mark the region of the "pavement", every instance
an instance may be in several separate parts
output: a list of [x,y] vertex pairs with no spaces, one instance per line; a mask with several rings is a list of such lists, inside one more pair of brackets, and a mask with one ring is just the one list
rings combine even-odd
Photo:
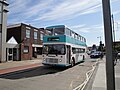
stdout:
[[116,86],[116,90],[120,90],[120,60],[118,60],[115,67],[115,86],[116,84],[115,88]]
[[[103,60],[99,60],[99,64],[98,69],[96,73],[94,81],[93,80],[92,90],[107,90],[106,83],[106,70],[105,63],[106,61],[104,57]],[[120,60],[119,59],[114,67],[115,69],[115,90],[120,90]]]
[[37,67],[42,66],[41,62],[43,61],[40,59],[33,59],[35,60],[31,60],[17,61],[11,61],[3,63],[0,63],[0,75],[9,73],[17,71],[24,70]]
[[98,69],[96,73],[94,81],[92,86],[92,90],[106,90],[106,76],[105,63],[105,58],[102,59],[104,60],[99,60],[99,64]]

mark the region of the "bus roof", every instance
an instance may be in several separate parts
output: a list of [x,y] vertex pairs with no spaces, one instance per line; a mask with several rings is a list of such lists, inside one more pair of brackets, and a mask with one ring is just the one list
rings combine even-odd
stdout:
[[45,28],[47,29],[58,28],[65,28],[65,25],[54,25],[56,26],[51,26]]

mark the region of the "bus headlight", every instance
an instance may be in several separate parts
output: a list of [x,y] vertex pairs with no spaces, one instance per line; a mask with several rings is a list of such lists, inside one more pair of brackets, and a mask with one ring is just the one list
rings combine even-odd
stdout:
[[62,62],[61,58],[59,61]]
[[43,57],[43,61],[46,61],[45,57],[44,59]]

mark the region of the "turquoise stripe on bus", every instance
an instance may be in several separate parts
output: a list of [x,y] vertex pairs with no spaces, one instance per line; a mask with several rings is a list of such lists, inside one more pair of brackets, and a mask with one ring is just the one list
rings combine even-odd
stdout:
[[[69,36],[63,35],[58,35],[56,36],[44,36],[43,41],[43,43],[50,43],[61,42],[65,42],[77,45],[86,46],[86,43],[75,39]],[[51,37],[55,38],[53,37],[59,37],[59,40],[57,41],[48,41],[48,38],[53,38]]]

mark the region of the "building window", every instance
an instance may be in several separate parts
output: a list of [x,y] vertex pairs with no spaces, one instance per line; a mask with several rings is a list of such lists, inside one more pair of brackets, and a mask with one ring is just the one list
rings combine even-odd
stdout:
[[30,38],[30,30],[26,30],[26,38]]
[[29,46],[24,46],[23,53],[29,53]]
[[40,40],[43,40],[43,34],[40,34]]
[[34,39],[37,39],[37,32],[34,32]]

